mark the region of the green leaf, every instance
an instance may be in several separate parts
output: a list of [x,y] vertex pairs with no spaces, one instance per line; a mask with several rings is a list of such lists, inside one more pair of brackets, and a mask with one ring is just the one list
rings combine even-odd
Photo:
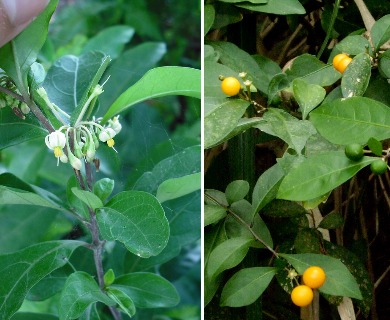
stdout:
[[322,244],[321,242],[322,238],[317,230],[312,228],[299,228],[298,232],[294,241],[294,247],[297,253],[321,253],[322,248]]
[[[234,131],[246,110],[249,105],[249,102],[244,100],[239,99],[217,98],[219,99],[205,97],[204,139],[204,148],[207,149],[224,140],[224,138]],[[206,109],[212,109],[211,113],[206,113]]]
[[290,82],[286,73],[277,73],[271,80],[269,84],[268,91],[268,101],[270,104],[274,101],[275,101],[278,96],[279,92],[290,87]]
[[0,150],[34,139],[41,138],[43,143],[45,137],[48,133],[40,124],[35,117],[27,116],[25,120],[23,120],[18,117],[13,113],[12,109],[7,107],[8,108],[0,108],[0,137],[1,135],[0,144]]
[[42,279],[53,271],[61,267],[66,264],[73,251],[78,247],[86,244],[79,241],[52,241],[33,245],[17,252],[3,255],[0,255],[0,270],[1,274],[6,275],[3,279],[0,288],[0,317],[3,319],[9,319],[20,307],[28,291]]
[[199,173],[192,174],[177,178],[174,178],[166,180],[160,184],[157,190],[156,198],[162,203],[163,202],[181,197],[198,190],[201,188],[201,174]]
[[313,126],[309,121],[305,120],[300,120],[292,116],[288,113],[280,109],[272,108],[268,108],[266,113],[263,115],[264,122],[255,127],[267,133],[278,137],[286,142],[290,148],[294,149],[297,153],[301,153],[309,137],[316,133],[316,132]]
[[230,205],[234,202],[244,199],[247,194],[248,194],[249,190],[250,187],[248,182],[244,180],[235,180],[228,184],[227,188],[226,186],[225,195]]
[[[268,2],[270,0],[248,0],[249,3],[258,4],[264,4]],[[239,3],[243,1],[241,0],[220,0],[221,2],[230,3]]]
[[385,78],[389,79],[390,77],[390,50],[386,50],[379,58],[378,68],[380,72]]
[[89,52],[79,57],[70,55],[64,56],[57,60],[49,70],[43,85],[51,102],[61,107],[61,109],[71,115],[71,124],[74,124],[81,112],[84,104],[87,100],[91,90],[96,86],[111,59],[101,52]]
[[104,205],[101,199],[93,193],[89,191],[83,190],[78,189],[80,188],[74,187],[70,190],[72,190],[73,194],[83,202],[89,207],[95,210],[104,206]]
[[361,53],[354,57],[346,69],[343,75],[341,82],[341,87],[342,93],[344,98],[349,98],[355,96],[362,96],[365,92],[368,86],[370,80],[371,74],[371,63],[370,56],[366,53]]
[[275,274],[275,269],[271,267],[255,267],[249,268],[242,269],[233,275],[228,281],[224,287],[221,296],[221,306],[236,307],[242,307],[251,304],[256,301],[269,285]]
[[99,301],[109,306],[114,305],[114,301],[110,299],[107,295],[103,293],[92,276],[84,272],[78,271],[69,276],[62,291],[59,303],[59,314],[60,320],[76,319],[79,318],[90,305]]
[[172,307],[178,304],[180,298],[174,286],[168,281],[162,277],[153,273],[141,272],[135,273],[127,274],[117,278],[111,288],[116,288],[124,293],[132,299],[136,307],[143,308],[163,308]]
[[214,22],[215,16],[215,11],[214,6],[210,4],[206,4],[204,7],[204,36],[208,33],[212,26]]
[[253,190],[252,197],[253,213],[253,217],[265,206],[276,197],[278,189],[284,175],[284,171],[281,166],[277,163],[267,170],[259,177]]
[[153,195],[140,191],[126,191],[118,194],[111,199],[106,205],[97,212],[97,219],[102,238],[109,240],[116,240],[122,242],[129,251],[143,258],[147,258],[158,254],[163,250],[167,243],[169,238],[169,225],[163,209],[158,201]]
[[272,217],[285,218],[290,217],[301,217],[306,215],[306,211],[299,203],[283,200],[274,200],[268,204],[264,207],[262,213],[267,216]]
[[[252,4],[237,4],[237,6],[253,11],[268,13],[280,15],[304,14],[306,13],[305,9],[302,5],[298,0],[268,0],[267,4],[258,4],[260,5]],[[260,2],[255,2],[258,3]]]
[[301,275],[309,267],[315,265],[321,267],[325,272],[326,276],[326,280],[323,286],[319,288],[320,292],[331,295],[349,297],[358,299],[362,299],[358,284],[345,265],[338,259],[323,255],[317,254],[298,254],[294,255],[286,254],[280,254],[280,256],[286,259],[296,270]]
[[243,17],[243,16],[239,9],[232,5],[221,2],[214,2],[216,14],[213,26],[214,29],[219,29],[229,25],[235,23],[242,21]]
[[199,145],[195,145],[184,149],[177,153],[157,163],[152,170],[144,173],[136,182],[132,187],[132,189],[145,191],[154,194],[157,192],[159,186],[165,181],[169,179],[179,178],[200,172],[200,155],[201,151]]
[[[219,140],[215,140],[214,142],[208,142],[210,143],[214,143],[211,145],[208,144],[208,148],[212,148],[213,147],[221,144],[226,141],[230,140],[232,138],[261,123],[264,121],[262,118],[257,117],[253,117],[251,118],[240,118],[237,123],[237,124],[233,129],[233,130]],[[219,119],[222,120],[223,122],[223,119]]]
[[390,108],[384,104],[368,98],[362,97],[353,97],[348,99],[338,99],[320,106],[310,114],[310,120],[314,125],[321,135],[334,144],[346,145],[352,143],[359,143],[363,145],[372,137],[381,140],[390,138]]
[[12,318],[12,320],[58,320],[58,317],[48,314],[34,313],[25,312],[21,313],[16,313]]
[[325,89],[318,85],[313,84],[309,84],[305,81],[299,78],[297,78],[292,81],[293,93],[295,98],[300,107],[302,114],[302,119],[306,119],[309,113],[322,102],[325,97],[326,93]]
[[246,255],[253,240],[246,238],[233,238],[225,241],[218,245],[210,254],[207,266],[207,276],[212,279],[217,277],[221,273],[226,270],[234,267],[242,261]]
[[201,92],[200,70],[190,68],[166,66],[168,67],[159,67],[149,71],[136,83],[119,96],[116,101],[112,104],[107,112],[104,116],[102,122],[104,123],[113,116],[121,112],[142,101],[159,97],[171,95],[181,95],[200,98]]
[[121,53],[126,43],[128,43],[134,34],[134,28],[127,26],[123,25],[118,25],[116,26],[108,27],[104,29],[95,36],[88,41],[83,48],[81,53],[86,53],[90,51],[100,51],[104,53],[112,59],[116,59]]
[[227,213],[226,214],[226,209],[218,205],[204,205],[203,210],[204,208],[204,226],[207,226],[215,223],[226,217]]
[[114,282],[115,278],[115,274],[113,270],[111,269],[109,269],[104,275],[104,283],[106,287],[109,286]]
[[278,193],[277,198],[296,201],[301,201],[310,200],[320,196],[332,190],[351,178],[361,169],[371,164],[376,159],[371,157],[364,157],[359,161],[352,161],[347,158],[344,152],[324,152],[305,159],[290,171],[281,183]]
[[155,66],[163,57],[167,51],[166,44],[162,42],[144,42],[127,50],[118,57],[108,68],[106,72],[110,77],[104,87],[105,92],[99,98],[101,105],[99,110],[104,114],[110,105],[127,89],[143,77],[145,73]]
[[373,24],[371,31],[371,38],[375,48],[377,50],[379,49],[381,45],[390,40],[390,16],[389,14],[382,17]]
[[344,222],[344,218],[343,217],[340,213],[333,211],[325,216],[321,221],[318,227],[320,228],[329,229],[335,229],[343,226]]
[[314,56],[307,54],[303,54],[295,58],[290,68],[285,71],[288,76],[288,80],[292,81],[294,79],[299,77],[306,81],[307,83],[312,84],[316,84],[323,87],[331,85],[335,83],[340,77],[340,73],[336,71],[332,65],[325,64]]
[[111,287],[107,289],[107,294],[111,299],[117,303],[121,310],[125,312],[129,317],[131,317],[136,313],[136,309],[134,303],[129,296],[120,290],[112,287]]
[[99,197],[101,201],[105,201],[111,194],[114,188],[115,182],[114,180],[108,178],[104,178],[99,180],[94,184],[93,189],[94,194]]
[[35,193],[13,188],[0,185],[0,203],[2,204],[25,205],[29,205],[46,207],[55,209],[59,210],[63,210],[65,209],[56,204],[52,202],[47,200],[41,196]]
[[346,266],[353,276],[358,284],[363,300],[358,300],[354,301],[355,305],[360,308],[365,317],[368,317],[370,311],[372,307],[373,297],[373,286],[372,279],[370,275],[367,270],[364,257],[358,256],[345,248],[328,241],[323,241],[324,248],[328,254],[334,258],[339,259]]
[[380,141],[376,139],[371,137],[368,141],[367,144],[370,150],[377,156],[382,156],[382,151],[383,147],[381,142]]
[[27,78],[30,67],[36,60],[39,52],[45,42],[48,30],[48,25],[51,17],[57,5],[58,0],[51,0],[47,7],[45,9],[26,29],[15,38],[0,48],[0,68],[4,70],[15,82],[18,88],[24,97],[28,99],[28,89]]
[[327,63],[332,64],[333,59],[333,57],[340,53],[344,53],[355,56],[356,55],[366,52],[368,47],[371,51],[371,46],[369,42],[364,36],[360,35],[351,35],[353,36],[348,36],[341,41],[336,45],[329,58]]

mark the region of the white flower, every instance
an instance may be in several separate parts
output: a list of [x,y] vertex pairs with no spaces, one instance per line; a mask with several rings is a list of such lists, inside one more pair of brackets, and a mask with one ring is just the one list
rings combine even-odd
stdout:
[[99,140],[103,142],[107,142],[107,144],[109,147],[113,147],[115,143],[113,139],[114,136],[115,138],[116,132],[111,128],[105,128],[104,130],[100,132],[99,136]]
[[[62,150],[65,146],[66,142],[66,138],[65,134],[60,131],[54,131],[45,137],[45,142],[48,148],[54,151],[55,158],[56,157],[59,161],[59,159],[63,154],[63,150]],[[57,164],[58,166],[58,162],[57,160]]]
[[113,129],[117,135],[121,130],[122,128],[122,126],[119,121],[119,115],[118,117],[114,117],[113,119],[108,121],[109,123],[109,127]]

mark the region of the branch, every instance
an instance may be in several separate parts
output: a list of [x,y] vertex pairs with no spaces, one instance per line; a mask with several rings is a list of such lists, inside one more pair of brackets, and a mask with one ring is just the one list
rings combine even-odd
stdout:
[[375,22],[375,20],[368,9],[364,2],[364,0],[354,0],[355,3],[358,8],[363,20],[365,26],[367,31],[370,32],[372,27]]

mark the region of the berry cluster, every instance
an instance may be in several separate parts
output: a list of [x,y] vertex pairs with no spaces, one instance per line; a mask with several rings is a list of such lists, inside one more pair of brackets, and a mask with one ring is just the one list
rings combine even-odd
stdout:
[[292,302],[296,305],[300,307],[305,307],[309,305],[312,301],[314,296],[313,289],[318,289],[324,284],[326,279],[326,275],[324,271],[321,267],[316,266],[312,266],[307,268],[303,274],[302,278],[303,284],[295,287],[292,291],[291,296]]
[[[9,94],[7,94],[0,92],[0,109],[7,107],[12,108],[14,114],[20,118],[25,119],[25,115],[29,113],[30,109],[26,103],[19,101],[13,97]],[[0,68],[0,86],[6,89],[8,89],[11,93],[20,94],[17,89],[13,81],[9,77],[2,73]]]

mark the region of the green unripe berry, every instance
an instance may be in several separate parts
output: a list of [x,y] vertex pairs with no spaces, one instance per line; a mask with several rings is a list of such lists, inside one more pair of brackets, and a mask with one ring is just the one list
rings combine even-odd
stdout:
[[345,155],[351,160],[356,161],[360,160],[363,156],[364,154],[363,148],[360,144],[356,143],[354,143],[347,145],[345,148]]
[[379,175],[385,173],[387,170],[388,169],[387,164],[384,160],[380,159],[378,159],[371,163],[370,168],[373,173]]

